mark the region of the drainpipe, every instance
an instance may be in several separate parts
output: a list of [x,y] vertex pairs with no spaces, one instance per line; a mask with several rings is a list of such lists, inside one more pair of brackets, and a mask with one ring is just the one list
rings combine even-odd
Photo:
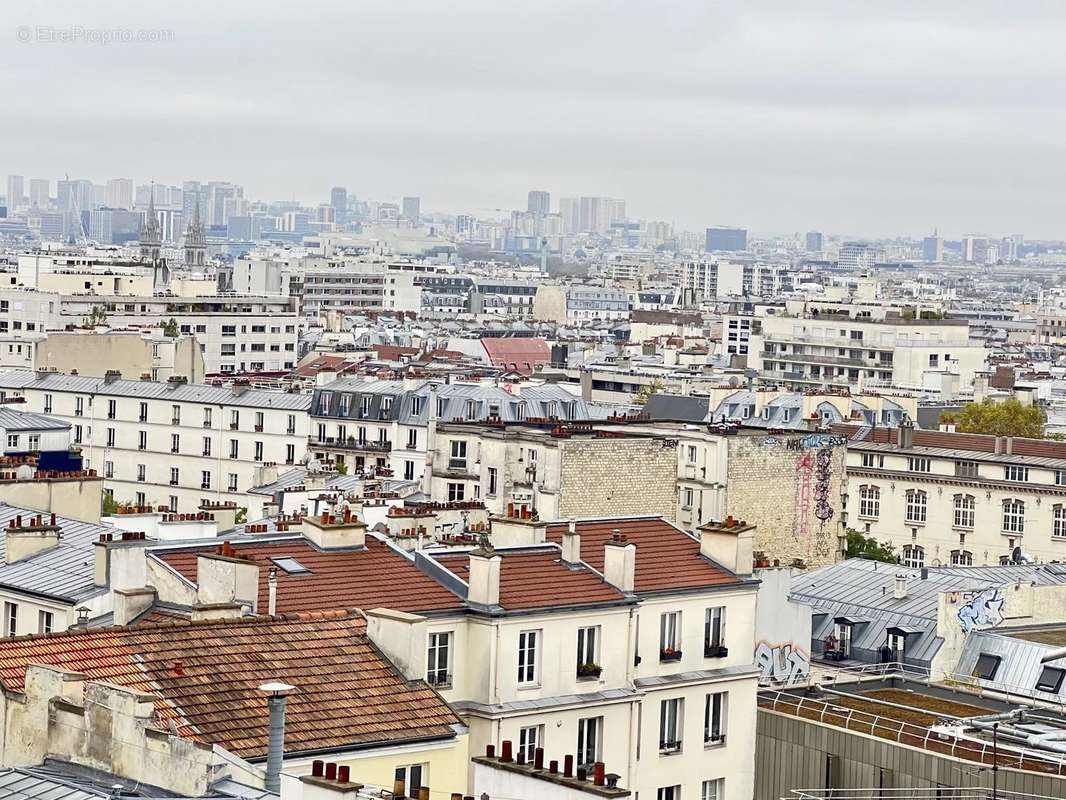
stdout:
[[273,682],[260,685],[259,690],[267,693],[267,701],[269,712],[269,732],[266,773],[264,787],[269,792],[280,793],[280,778],[284,749],[284,720],[288,693],[296,687],[280,682]]
[[277,593],[277,567],[270,567],[268,574],[268,614],[273,617],[276,613]]

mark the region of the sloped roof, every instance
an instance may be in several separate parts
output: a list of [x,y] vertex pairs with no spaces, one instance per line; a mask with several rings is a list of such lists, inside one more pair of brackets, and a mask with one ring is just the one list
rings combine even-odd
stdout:
[[181,735],[224,747],[240,757],[265,757],[268,737],[268,717],[265,699],[257,686],[270,681],[284,681],[297,687],[289,697],[286,714],[286,748],[289,753],[455,736],[451,726],[460,722],[445,702],[422,681],[409,682],[374,648],[366,636],[364,617],[348,610],[307,614],[98,629],[0,640],[0,680],[5,688],[21,692],[27,663],[47,664],[87,674],[87,678],[130,687],[157,696],[156,711],[164,725],[173,720]]
[[0,428],[10,431],[31,430],[50,430],[71,429],[71,424],[49,416],[18,410],[9,406],[0,406]]
[[[289,574],[279,568],[276,609],[280,613],[300,612],[336,608],[373,608],[383,606],[411,613],[462,608],[463,600],[417,568],[409,558],[368,533],[364,550],[320,551],[300,535],[266,541],[232,542],[239,556],[250,557],[259,567],[259,609],[268,608],[268,573],[277,558],[287,557],[295,559],[308,569],[309,573]],[[197,581],[197,554],[216,552],[218,542],[193,547],[153,551],[153,556],[192,582]]]
[[[575,523],[581,539],[581,560],[602,573],[604,565],[604,546],[616,528],[629,540],[636,545],[635,592],[640,593],[706,588],[714,586],[740,585],[740,578],[701,554],[699,540],[660,517],[629,517],[579,520]],[[547,536],[549,541],[560,542],[569,523],[561,522],[548,525]]]
[[[512,610],[618,602],[626,601],[625,595],[602,579],[599,575],[584,567],[572,568],[562,563],[560,549],[550,546],[537,548],[503,549],[496,551],[501,557],[500,594],[500,606],[507,610]],[[469,552],[431,554],[436,561],[465,582],[469,581]]]
[[533,337],[500,337],[496,338],[482,338],[481,343],[492,365],[502,367],[510,367],[525,375],[530,375],[537,365],[549,363],[551,355],[551,350],[546,340]]

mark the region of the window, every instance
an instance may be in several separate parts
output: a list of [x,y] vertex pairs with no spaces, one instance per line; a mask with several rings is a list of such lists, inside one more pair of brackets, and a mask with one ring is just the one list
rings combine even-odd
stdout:
[[711,607],[706,609],[705,616],[704,646],[706,657],[724,655],[718,651],[725,646],[724,630],[725,614],[725,607]]
[[905,545],[902,550],[902,565],[912,568],[922,568],[925,564],[924,548],[916,545]]
[[706,694],[704,726],[704,744],[719,744],[724,742],[726,733],[727,693],[723,692]]
[[203,410],[203,427],[212,427],[212,409],[209,407],[205,407]]
[[599,630],[598,626],[580,627],[577,632],[577,649],[576,668],[578,677],[599,677],[600,673],[598,658],[598,636]]
[[32,452],[37,452],[40,448],[40,434],[28,434],[28,450]]
[[78,395],[75,399],[75,403],[74,414],[77,416],[82,416],[84,412],[84,398]]
[[972,554],[970,551],[960,550],[952,550],[950,554],[950,561],[953,566],[971,566],[973,562]]
[[456,468],[465,468],[467,455],[467,442],[463,440],[452,440],[450,443],[450,454],[449,467]]
[[19,435],[15,434],[8,434],[7,441],[7,447],[10,449],[17,449],[19,446]]
[[170,467],[170,485],[176,486],[179,485],[179,467]]
[[[498,488],[498,470],[494,467],[487,468],[488,478],[487,496],[491,497],[496,496]],[[411,462],[413,467],[413,462]]]
[[238,492],[238,475],[234,473],[228,473],[228,491],[233,492]]
[[148,402],[141,402],[139,405],[139,422],[148,422]]
[[700,800],[724,800],[725,796],[724,791],[724,778],[719,778],[715,779],[702,781]]
[[138,450],[147,450],[147,431],[139,431],[138,438]]
[[116,440],[116,432],[114,428],[107,428],[106,433],[106,447],[114,447]]
[[656,800],[681,800],[681,785],[675,785],[674,786],[662,787],[657,790]]
[[1058,485],[1066,485],[1066,470],[1055,470],[1055,483]]
[[83,427],[80,425],[74,425],[74,438],[73,440],[75,444],[81,444],[83,441]]
[[401,789],[400,795],[407,797],[418,797],[423,785],[427,785],[428,779],[428,763],[397,767],[394,776],[395,782],[401,785],[397,787]]
[[694,490],[691,488],[685,488],[683,494],[683,500],[682,504],[683,508],[691,508],[693,504],[694,500]]
[[673,661],[680,660],[682,653],[680,645],[680,632],[681,612],[668,612],[662,614],[660,618],[660,661]]
[[404,463],[404,480],[410,481],[414,480],[415,470],[415,461],[405,460]]
[[1054,694],[1058,694],[1061,688],[1066,673],[1066,669],[1059,668],[1048,666],[1044,666],[1034,688],[1038,690]]
[[290,464],[294,463],[295,457],[295,445],[291,444],[286,444],[286,463]]
[[971,495],[961,495],[954,495],[954,527],[958,528],[973,529],[975,524],[975,498]]
[[669,754],[680,752],[682,745],[682,722],[683,700],[679,698],[673,698],[660,701],[660,722],[659,745],[660,753]]
[[178,504],[178,497],[173,495],[168,497],[168,508],[171,513],[176,513]]
[[971,676],[986,680],[993,680],[998,669],[1001,660],[1000,656],[985,653],[981,653],[978,658]]
[[4,602],[4,636],[13,636],[17,634],[18,604],[10,602]]
[[290,435],[295,434],[296,430],[296,416],[289,414],[287,420],[287,428],[286,433]]
[[448,488],[448,498],[449,502],[459,502],[465,500],[465,484],[461,483],[451,482],[447,484]]
[[417,450],[417,430],[413,428],[408,429],[407,442],[407,449],[412,450]]
[[927,493],[921,490],[908,490],[906,493],[906,521],[910,523],[925,523],[927,518]]
[[43,634],[50,633],[54,630],[54,613],[48,611],[40,610],[38,616],[38,632]]
[[255,441],[254,444],[254,460],[258,462],[263,461],[264,449],[264,443],[261,441]]
[[1060,504],[1053,505],[1053,525],[1052,534],[1053,538],[1059,538],[1066,539],[1066,507]]
[[859,492],[859,517],[876,518],[879,516],[880,492],[879,487],[868,485],[861,485]]
[[451,632],[430,632],[428,636],[427,659],[427,683],[438,688],[450,688],[451,684],[450,665],[450,656]]
[[104,478],[114,478],[114,465],[112,461],[104,461]]
[[171,453],[180,453],[180,438],[179,434],[171,434]]
[[890,628],[887,633],[886,646],[890,652],[892,662],[897,663],[903,663],[905,650],[906,636],[897,629]]
[[1002,527],[1002,531],[1006,533],[1024,533],[1024,523],[1025,505],[1023,501],[1014,499],[1003,500]]
[[697,450],[696,446],[690,445],[687,448],[687,463],[695,465],[697,462]]
[[181,419],[181,406],[176,404],[172,406],[172,425],[180,425]]
[[522,754],[526,763],[531,765],[534,761],[535,752],[538,747],[543,747],[543,726],[529,726],[520,728],[519,733],[518,752]]
[[955,461],[955,473],[956,477],[974,478],[978,478],[978,463],[971,461]]
[[875,453],[862,453],[862,466],[866,468],[884,468],[884,455]]
[[211,489],[211,472],[206,470],[201,472],[201,488],[206,489]]
[[231,411],[230,429],[235,430],[239,429],[239,424],[240,414],[239,410],[235,409]]
[[144,482],[146,479],[146,465],[142,464],[137,464],[136,469],[136,478],[138,482]]
[[910,472],[923,472],[927,473],[931,471],[930,459],[922,457],[910,457],[908,460],[908,467]]
[[1028,481],[1029,473],[1028,467],[1016,465],[1006,465],[1004,468],[1004,479],[1008,481],[1024,482]]
[[603,721],[603,716],[598,717],[582,718],[578,720],[577,760],[580,766],[589,767],[601,760]]
[[116,400],[108,400],[107,413],[107,419],[115,419],[117,411],[117,404]]
[[238,459],[239,447],[239,442],[235,439],[231,439],[229,442],[230,446],[229,453],[229,458],[234,459]]
[[539,631],[521,631],[519,635],[518,650],[518,684],[531,684],[536,682],[538,676],[537,667],[537,654]]

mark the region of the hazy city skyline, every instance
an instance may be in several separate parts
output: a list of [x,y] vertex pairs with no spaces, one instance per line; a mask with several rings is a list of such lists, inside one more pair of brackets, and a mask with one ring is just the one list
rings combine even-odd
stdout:
[[[1058,93],[1066,59],[1056,45],[1066,8],[1047,2],[1009,8],[990,3],[897,4],[872,9],[834,1],[813,7],[771,2],[758,8],[718,9],[696,2],[664,12],[652,4],[584,3],[577,7],[551,2],[520,8],[488,2],[456,2],[447,16],[420,14],[413,6],[324,3],[305,9],[192,2],[172,8],[132,7],[106,0],[88,9],[70,2],[8,4],[8,41],[0,56],[11,83],[32,89],[8,94],[1,172],[56,179],[64,173],[98,182],[120,175],[166,183],[217,178],[244,185],[252,198],[325,203],[334,184],[361,198],[420,197],[423,212],[490,214],[524,207],[529,189],[550,190],[555,211],[562,196],[597,195],[625,198],[633,218],[665,219],[694,232],[715,224],[737,224],[754,232],[824,230],[864,236],[921,235],[936,225],[944,234],[1024,232],[1028,238],[1063,238],[1057,192],[1066,175],[1056,123],[1062,112],[1045,104]],[[144,43],[42,42],[38,30],[71,28],[172,32],[166,41]]]

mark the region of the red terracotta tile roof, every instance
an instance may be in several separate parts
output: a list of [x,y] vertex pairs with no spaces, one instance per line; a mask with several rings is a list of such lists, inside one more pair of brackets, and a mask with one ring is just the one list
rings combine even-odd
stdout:
[[[917,429],[913,433],[913,445],[917,447],[942,448],[995,454],[997,436]],[[1013,455],[1066,459],[1066,442],[1026,438],[1011,438],[1011,450]],[[875,443],[898,443],[898,428],[877,427],[865,429],[865,435],[860,439],[857,435],[862,428],[852,425],[839,424],[833,427],[835,431],[849,436],[853,441]]]
[[279,617],[262,617],[228,621],[188,622],[87,630],[0,640],[0,679],[6,689],[21,691],[27,663],[40,663],[85,673],[90,680],[103,680],[158,696],[156,712],[163,727],[173,720],[181,735],[222,746],[242,757],[264,756],[268,737],[268,718],[265,699],[257,687],[267,681],[283,681],[298,687],[289,698],[286,716],[286,751],[294,752],[452,736],[451,726],[459,721],[446,703],[423,682],[409,682],[371,644],[365,634],[365,619],[352,611],[337,611]]
[[323,370],[327,370],[342,373],[359,366],[359,362],[354,362],[345,357],[323,355],[293,370],[292,375],[304,377],[313,377]]
[[541,338],[523,337],[500,337],[498,338],[482,338],[481,342],[492,365],[512,369],[524,375],[531,375],[537,366],[550,363],[551,352],[547,341]]
[[382,360],[395,361],[400,360],[402,356],[413,356],[418,354],[418,348],[393,345],[378,345],[371,348],[376,352],[378,359]]
[[[740,582],[739,578],[700,555],[699,541],[660,518],[608,518],[577,522],[577,530],[581,537],[581,559],[597,570],[602,571],[604,562],[604,547],[614,529],[620,530],[628,540],[636,545],[635,591],[639,593],[694,588],[736,583]],[[547,536],[549,541],[560,542],[569,523],[561,522],[548,525]]]
[[[232,545],[239,555],[252,558],[259,567],[259,610],[268,608],[268,574],[274,558],[292,557],[309,570],[310,574],[289,574],[278,568],[277,613],[343,608],[369,608],[386,607],[411,613],[462,608],[463,600],[417,568],[414,564],[377,539],[367,535],[365,551],[321,551],[303,539],[268,542],[237,543]],[[197,578],[197,554],[215,552],[215,545],[187,549],[155,551],[155,556],[194,583]]]
[[[562,563],[559,550],[554,547],[525,550],[497,550],[501,557],[500,604],[503,609],[511,610],[578,605],[605,602],[617,602],[625,599],[625,595],[588,569],[572,569]],[[435,560],[465,582],[469,580],[469,555],[465,553],[435,555]]]

